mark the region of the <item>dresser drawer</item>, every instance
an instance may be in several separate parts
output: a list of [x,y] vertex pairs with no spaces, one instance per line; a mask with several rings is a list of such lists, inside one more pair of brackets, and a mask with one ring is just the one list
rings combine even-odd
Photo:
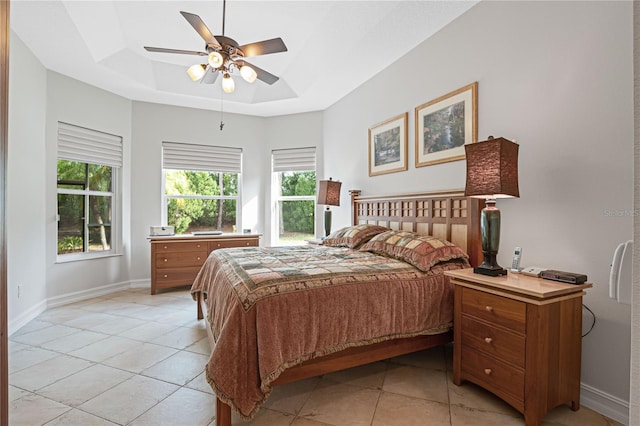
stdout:
[[524,401],[524,385],[525,379],[524,370],[507,364],[490,356],[484,354],[471,347],[463,346],[461,364],[463,373],[472,378],[475,383],[497,394],[505,393],[513,397],[519,401]]
[[153,243],[157,254],[158,253],[182,252],[191,251],[196,251],[207,250],[208,248],[207,242],[196,242],[167,242]]
[[524,333],[526,328],[526,303],[468,288],[462,288],[462,313],[477,317],[491,323],[503,326],[518,332]]
[[517,366],[523,368],[525,367],[525,336],[521,334],[517,334],[488,324],[463,315],[462,320],[462,345],[482,351],[490,355]]
[[201,251],[166,253],[157,253],[155,265],[157,269],[197,266],[201,268],[209,253],[207,250],[199,250]]
[[247,247],[258,246],[258,239],[249,239],[226,240],[212,241],[209,242],[209,250],[212,251],[218,249],[224,248],[243,247]]
[[171,268],[156,271],[156,284],[158,288],[172,287],[178,285],[191,285],[195,279],[201,267],[190,267],[188,268],[171,269]]

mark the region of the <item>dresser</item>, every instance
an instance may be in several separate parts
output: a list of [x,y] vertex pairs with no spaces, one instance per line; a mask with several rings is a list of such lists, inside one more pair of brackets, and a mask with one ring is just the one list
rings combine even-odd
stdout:
[[456,385],[461,385],[463,381],[472,382],[490,391],[524,414],[526,426],[539,426],[543,416],[558,405],[569,404],[574,411],[579,409],[580,389],[582,314],[582,297],[591,284],[571,285],[509,272],[508,276],[492,277],[473,273],[472,269],[445,272],[454,286],[454,345],[453,380]]
[[222,248],[258,246],[260,234],[223,234],[221,235],[182,235],[149,237],[151,245],[151,295],[156,294],[157,290],[192,284],[203,264],[211,251]]

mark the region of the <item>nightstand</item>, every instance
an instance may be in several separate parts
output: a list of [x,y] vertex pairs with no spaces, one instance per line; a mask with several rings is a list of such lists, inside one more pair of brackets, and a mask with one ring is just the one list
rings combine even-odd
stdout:
[[577,411],[580,405],[581,336],[582,328],[582,298],[585,289],[591,287],[590,283],[571,285],[509,272],[508,276],[492,277],[473,273],[471,269],[444,272],[455,286],[454,307],[454,344],[453,381],[458,386],[465,380],[476,384],[490,391],[524,414],[526,426],[537,426],[547,412],[561,404],[570,404],[572,410]]

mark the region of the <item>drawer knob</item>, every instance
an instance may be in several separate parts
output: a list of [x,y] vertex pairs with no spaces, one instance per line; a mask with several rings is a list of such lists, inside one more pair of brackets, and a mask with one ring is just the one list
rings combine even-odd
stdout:
[[490,337],[485,337],[484,340],[487,344],[490,344],[492,342],[492,338]]
[[485,368],[487,369],[484,369],[484,373],[487,375],[491,375],[492,371],[493,370],[489,368]]
[[493,307],[489,306],[486,306],[485,309],[487,312],[491,312],[493,311]]
[[164,278],[167,278],[169,276],[166,274],[164,274]]
[[246,245],[249,246],[251,244],[247,242]]
[[197,260],[201,260],[201,257],[199,256],[198,255]]
[[162,248],[166,249],[169,247],[166,245]]
[[197,248],[200,248],[202,246],[199,244],[197,244]]
[[217,247],[220,247],[222,245],[219,243],[218,242]]
[[166,262],[169,260],[166,258],[163,259],[165,263]]

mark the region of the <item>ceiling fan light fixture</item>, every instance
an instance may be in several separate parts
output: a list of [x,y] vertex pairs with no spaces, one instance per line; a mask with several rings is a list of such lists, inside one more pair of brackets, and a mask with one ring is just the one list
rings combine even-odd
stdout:
[[202,64],[195,64],[190,67],[187,71],[187,73],[189,76],[193,81],[197,81],[201,79],[205,74],[206,69],[206,65]]
[[211,51],[208,56],[208,61],[210,66],[217,69],[218,68],[224,64],[224,59],[222,55],[219,52],[215,51]]
[[257,76],[257,75],[256,71],[252,68],[246,65],[242,65],[240,69],[240,73],[244,80],[248,82],[248,83],[252,83],[256,80]]
[[235,89],[235,84],[229,73],[224,73],[222,83],[222,87],[224,92],[227,93],[233,93]]

